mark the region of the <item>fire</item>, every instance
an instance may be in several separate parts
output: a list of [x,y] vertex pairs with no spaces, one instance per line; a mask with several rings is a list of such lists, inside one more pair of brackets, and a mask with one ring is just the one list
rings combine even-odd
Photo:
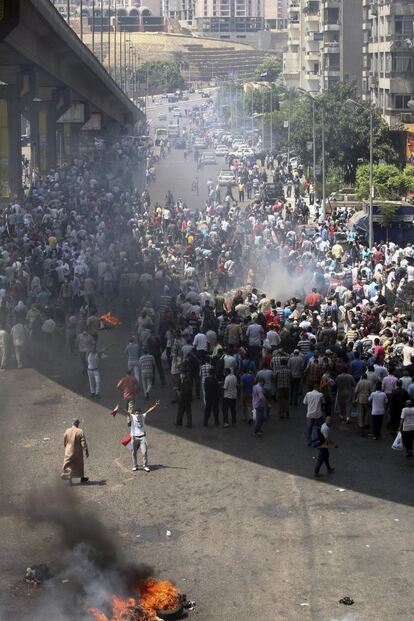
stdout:
[[156,611],[157,609],[168,610],[173,609],[178,605],[179,595],[177,590],[171,582],[166,580],[158,582],[151,578],[149,578],[139,586],[140,598],[140,604],[145,610],[152,611]]
[[180,599],[178,591],[170,581],[156,581],[152,577],[137,585],[136,589],[139,595],[137,598],[131,598],[123,599],[116,595],[111,598],[111,613],[109,617],[99,610],[94,608],[88,608],[87,611],[96,621],[156,621],[158,618],[156,614],[157,610],[173,610],[178,606]]
[[113,327],[117,327],[122,325],[122,324],[121,320],[117,317],[110,311],[109,312],[101,316],[100,315],[100,320],[105,323]]

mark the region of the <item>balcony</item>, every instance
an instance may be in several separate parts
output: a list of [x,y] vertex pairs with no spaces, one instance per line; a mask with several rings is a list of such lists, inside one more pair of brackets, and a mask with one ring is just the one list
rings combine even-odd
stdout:
[[306,52],[305,55],[307,61],[312,62],[319,61],[320,59],[320,54],[318,51],[314,50],[310,50]]
[[321,45],[321,50],[322,50],[324,54],[338,54],[340,51],[340,45],[339,41],[334,41],[330,42],[323,42]]
[[318,80],[319,82],[320,76],[320,71],[316,72],[307,70],[305,73],[307,79],[310,80]]
[[319,25],[320,17],[320,13],[318,12],[316,13],[305,13],[304,15],[305,23],[318,23]]
[[322,28],[323,32],[335,32],[340,31],[341,26],[339,20],[335,22],[332,22],[324,23]]
[[340,68],[338,67],[326,67],[325,69],[324,67],[323,73],[324,77],[340,77]]
[[414,50],[414,34],[409,35],[391,34],[392,35],[387,35],[386,40],[390,42],[391,45],[390,48],[391,51],[406,50]]

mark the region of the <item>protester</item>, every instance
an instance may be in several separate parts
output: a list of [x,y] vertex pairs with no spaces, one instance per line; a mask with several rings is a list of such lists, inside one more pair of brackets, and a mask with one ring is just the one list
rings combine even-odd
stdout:
[[89,478],[84,475],[84,455],[87,459],[89,455],[88,445],[83,431],[79,426],[80,422],[77,418],[72,421],[72,426],[65,431],[64,436],[64,460],[61,478],[65,480],[69,480],[69,483],[72,484],[72,478],[80,478],[80,482],[83,484],[88,482]]

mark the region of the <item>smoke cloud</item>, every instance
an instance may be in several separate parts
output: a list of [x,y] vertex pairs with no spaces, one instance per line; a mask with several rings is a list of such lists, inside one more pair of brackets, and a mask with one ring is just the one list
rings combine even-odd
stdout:
[[[32,528],[46,524],[58,537],[58,544],[62,560],[62,567],[54,577],[40,587],[40,596],[36,606],[22,621],[44,621],[48,619],[55,621],[84,621],[92,619],[85,609],[87,605],[105,610],[113,594],[118,594],[122,597],[130,596],[132,587],[153,574],[152,568],[146,565],[129,563],[123,556],[121,542],[115,533],[109,530],[93,512],[84,510],[80,505],[76,492],[70,487],[59,487],[34,492],[27,500],[24,511],[24,517]],[[43,556],[47,562],[47,550]],[[55,547],[52,554],[56,554]],[[50,567],[53,574],[54,568]]]
[[268,297],[282,302],[295,296],[301,299],[310,291],[313,285],[313,272],[307,270],[300,274],[292,274],[282,261],[273,261],[266,266],[256,266],[256,272],[255,285],[266,293]]

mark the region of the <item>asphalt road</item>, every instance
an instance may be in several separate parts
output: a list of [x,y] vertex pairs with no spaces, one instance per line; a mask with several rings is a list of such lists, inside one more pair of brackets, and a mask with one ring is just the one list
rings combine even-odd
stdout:
[[[59,479],[63,456],[62,435],[74,415],[79,416],[91,450],[86,469],[92,484],[74,487],[74,510],[91,510],[120,540],[119,547],[129,560],[151,564],[157,577],[170,578],[198,605],[190,617],[202,621],[297,621],[389,621],[414,619],[412,571],[413,565],[413,469],[404,456],[391,450],[391,437],[375,442],[362,438],[350,427],[334,428],[339,448],[331,453],[336,472],[317,480],[312,477],[315,451],[304,444],[304,408],[293,411],[289,420],[278,420],[276,411],[266,424],[264,437],[253,438],[250,427],[241,421],[236,429],[203,428],[200,402],[194,402],[194,429],[177,429],[173,424],[175,413],[170,382],[162,389],[157,381],[153,396],[161,399],[160,410],[147,419],[151,473],[132,473],[129,452],[119,442],[128,431],[123,417],[112,418],[109,413],[119,398],[114,385],[125,369],[124,347],[129,335],[129,325],[100,335],[100,345],[114,343],[103,363],[102,401],[90,401],[86,377],[81,374],[77,358],[59,350],[48,360],[39,353],[35,358],[36,368],[12,369],[0,374],[0,445],[2,502],[0,508],[0,621],[15,621],[34,609],[44,589],[27,589],[22,580],[27,565],[46,561],[54,573],[62,564],[62,550],[55,530],[45,524],[34,527],[19,515],[29,493],[49,488],[44,505],[65,485]],[[185,167],[181,153],[175,153],[159,166],[156,185],[151,188],[154,200],[161,200],[168,189],[197,202],[188,185],[193,173],[189,161]],[[349,608],[337,602],[343,596],[351,596],[356,602]]]

